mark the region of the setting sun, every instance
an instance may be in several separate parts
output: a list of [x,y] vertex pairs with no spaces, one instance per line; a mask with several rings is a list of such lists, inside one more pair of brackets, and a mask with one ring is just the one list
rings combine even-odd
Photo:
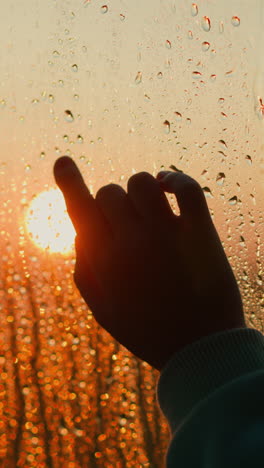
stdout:
[[48,251],[52,253],[59,253],[66,254],[71,252],[73,248],[75,233],[73,226],[68,216],[64,200],[61,192],[57,189],[50,189],[50,190],[39,193],[31,202],[27,212],[25,220],[28,233],[33,242],[40,248]]

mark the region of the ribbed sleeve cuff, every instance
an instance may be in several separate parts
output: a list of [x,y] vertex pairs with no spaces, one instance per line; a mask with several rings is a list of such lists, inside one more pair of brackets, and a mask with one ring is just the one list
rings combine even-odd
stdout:
[[173,356],[162,371],[157,385],[157,397],[161,409],[169,423],[172,433],[180,426],[186,417],[198,403],[207,398],[211,393],[235,379],[258,370],[264,369],[264,338],[261,332],[254,329],[244,328],[246,329],[233,329],[208,336],[187,346]]

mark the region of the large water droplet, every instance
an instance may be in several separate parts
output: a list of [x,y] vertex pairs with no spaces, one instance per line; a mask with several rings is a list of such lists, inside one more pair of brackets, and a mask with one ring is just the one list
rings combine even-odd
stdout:
[[199,79],[202,75],[201,73],[197,71],[193,71],[192,73],[192,77],[195,79]]
[[135,78],[135,82],[136,84],[140,84],[142,81],[142,72],[139,71],[136,76]]
[[205,40],[202,44],[202,49],[204,52],[208,51],[210,47],[210,43],[206,41]]
[[198,7],[196,3],[192,3],[191,8],[191,15],[194,17],[198,15]]
[[71,67],[72,71],[74,72],[78,72],[78,65],[77,64],[73,64]]
[[238,197],[237,196],[233,196],[233,197],[229,199],[229,204],[232,205],[236,205],[238,201]]
[[249,165],[252,165],[252,159],[250,155],[246,155],[246,157],[245,158]]
[[226,176],[225,175],[223,172],[219,172],[216,178],[216,180],[217,184],[222,186],[224,184]]
[[158,72],[157,74],[157,78],[161,79],[163,77],[163,73],[162,72]]
[[104,14],[108,12],[108,6],[107,5],[103,5],[103,7],[102,5],[100,10],[102,14]]
[[83,139],[82,135],[79,134],[77,137],[77,142],[81,144],[83,143]]
[[231,20],[231,24],[235,27],[236,27],[240,26],[240,22],[241,22],[239,17],[237,16],[233,16]]
[[219,142],[220,146],[225,149],[227,149],[228,148],[226,142],[222,139],[220,139]]
[[182,119],[182,114],[179,112],[175,112],[176,121],[181,121]]
[[211,28],[211,22],[209,17],[205,16],[204,16],[201,21],[201,25],[204,31],[209,32]]
[[170,122],[167,120],[165,120],[163,124],[164,128],[164,132],[167,134],[171,133],[170,132]]
[[64,112],[65,116],[65,120],[70,123],[74,121],[74,117],[71,111],[69,110],[65,110]]
[[213,195],[210,188],[208,187],[203,187],[203,191],[206,197],[209,198],[213,198]]

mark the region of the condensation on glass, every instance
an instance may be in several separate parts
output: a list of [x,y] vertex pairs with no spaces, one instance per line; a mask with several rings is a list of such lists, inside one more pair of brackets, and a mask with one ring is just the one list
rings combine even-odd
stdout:
[[[203,187],[213,217],[241,288],[248,324],[262,331],[263,307],[263,174],[264,71],[262,62],[264,13],[261,0],[208,1],[160,0],[100,2],[93,0],[11,1],[1,4],[1,66],[0,93],[1,147],[0,177],[1,187],[1,210],[0,417],[0,462],[6,466],[83,467],[162,466],[169,435],[166,424],[155,404],[155,386],[158,375],[147,365],[137,360],[98,326],[73,285],[74,254],[72,248],[61,252],[55,246],[40,244],[43,230],[48,223],[58,238],[61,234],[52,221],[58,217],[56,196],[43,207],[40,195],[56,189],[52,174],[53,162],[61,155],[70,155],[78,164],[94,194],[105,183],[114,182],[125,187],[130,174],[145,170],[155,175],[161,168],[184,171],[196,178]],[[35,221],[28,222],[38,209]]]

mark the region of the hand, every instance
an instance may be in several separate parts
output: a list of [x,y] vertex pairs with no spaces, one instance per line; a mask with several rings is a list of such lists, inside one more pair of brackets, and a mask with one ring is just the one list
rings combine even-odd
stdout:
[[[76,264],[74,278],[79,291],[92,311],[96,320],[116,339],[130,351],[160,371],[174,353],[191,343],[210,334],[229,329],[245,327],[242,303],[238,287],[210,215],[202,189],[196,181],[182,173],[166,172],[162,179],[157,179],[144,172],[132,176],[128,182],[127,192],[117,185],[111,184],[101,188],[94,199],[87,188],[77,167],[69,157],[57,159],[54,168],[55,179],[64,195],[68,211],[76,230]],[[180,216],[175,216],[163,191],[175,194],[180,211]]]

